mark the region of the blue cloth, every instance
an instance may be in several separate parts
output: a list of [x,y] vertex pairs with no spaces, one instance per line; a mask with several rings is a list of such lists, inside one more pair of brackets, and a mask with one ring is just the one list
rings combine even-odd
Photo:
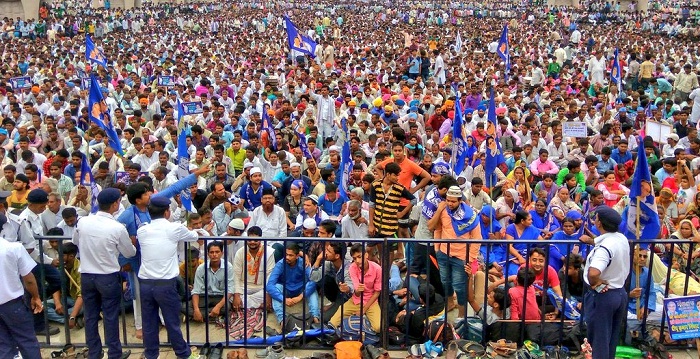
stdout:
[[17,298],[0,305],[0,339],[0,355],[3,357],[14,357],[19,351],[23,358],[41,358],[40,350],[36,335],[33,326],[32,314],[28,305],[24,303],[24,299],[21,296]]
[[119,335],[119,324],[120,304],[122,293],[121,279],[118,273],[108,274],[91,274],[81,273],[81,291],[84,302],[86,344],[89,349],[88,359],[97,359],[102,358],[102,342],[99,334],[98,325],[100,318],[100,312],[102,312],[105,338],[105,343],[108,348],[108,359],[120,359],[122,355],[122,348]]
[[539,215],[535,209],[529,211],[533,221],[533,226],[537,228],[542,230],[553,231],[560,227],[558,221],[550,212],[546,211],[544,215]]
[[[304,301],[308,307],[310,313],[312,317],[321,319],[319,303],[319,298],[318,294],[315,289],[315,282],[309,281],[306,286],[308,288],[312,282],[313,284],[313,288],[310,294],[304,296]],[[283,301],[279,301],[273,298],[272,299],[272,305],[278,322],[282,323],[284,319],[284,308]],[[289,293],[287,292],[282,284],[277,284],[273,287],[282,294],[283,290],[285,293],[285,298],[289,298],[300,295],[299,293],[295,294]]]
[[153,359],[158,358],[160,345],[159,336],[160,323],[159,312],[159,308],[162,314],[168,336],[168,341],[172,344],[173,350],[178,358],[186,358],[190,356],[191,351],[188,345],[183,338],[180,326],[180,320],[179,316],[181,307],[180,300],[177,289],[177,278],[165,280],[147,280],[139,279],[141,296],[143,331],[144,355],[146,359]]
[[341,211],[342,207],[348,200],[347,198],[339,194],[336,195],[336,200],[331,202],[331,201],[327,199],[327,194],[323,194],[319,199],[318,205],[324,212],[330,216],[339,216]]
[[[506,229],[506,235],[510,235],[516,240],[522,239],[523,240],[537,240],[540,235],[540,230],[531,225],[532,226],[527,227],[520,236],[518,235],[515,224],[510,224]],[[514,244],[513,247],[525,257],[526,257],[527,253],[527,244]]]
[[614,170],[614,168],[617,164],[617,163],[613,158],[612,160],[612,156],[606,161],[603,160],[601,155],[597,155],[598,161],[597,170],[599,174],[603,174],[605,172]]
[[[631,298],[630,296],[628,303],[628,311],[631,313],[636,314],[636,303],[638,299],[641,299],[640,307],[642,307],[646,304],[647,309],[651,312],[656,311],[656,300],[657,292],[653,281],[649,287],[649,292],[647,292],[647,287],[649,284],[649,271],[647,267],[643,267],[639,276],[639,285],[637,285],[636,274],[633,272],[630,273],[631,282],[630,286],[630,290],[637,288],[642,288],[642,293],[640,298]],[[647,295],[651,292],[651,296]]]
[[245,201],[244,206],[249,212],[260,206],[262,202],[261,203],[263,191],[266,189],[273,188],[270,184],[263,180],[260,185],[257,191],[253,190],[250,182],[245,183],[241,188],[239,194],[241,199]]

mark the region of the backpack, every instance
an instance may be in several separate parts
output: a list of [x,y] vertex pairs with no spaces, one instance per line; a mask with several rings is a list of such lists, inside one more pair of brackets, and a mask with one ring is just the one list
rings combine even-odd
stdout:
[[341,340],[348,341],[356,341],[361,342],[366,345],[374,345],[379,343],[380,339],[377,333],[372,330],[370,322],[366,316],[359,317],[359,316],[354,315],[343,319],[340,335]]
[[481,318],[476,316],[466,317],[455,329],[457,334],[462,338],[471,341],[479,343],[483,342],[483,322]]
[[286,340],[286,344],[291,347],[300,345],[303,337],[303,331],[311,329],[312,321],[312,317],[309,315],[306,316],[306,320],[304,321],[302,314],[287,314],[284,320],[284,333],[288,333],[296,331],[298,332],[302,332],[301,335],[298,335],[291,338],[287,337]]
[[390,326],[387,330],[387,338],[389,343],[390,344],[388,345],[405,347],[405,334],[401,332],[399,328],[395,326]]
[[437,319],[428,323],[425,328],[425,337],[430,340],[434,343],[441,342],[445,347],[451,341],[459,338],[455,331],[453,325],[449,323],[444,319]]

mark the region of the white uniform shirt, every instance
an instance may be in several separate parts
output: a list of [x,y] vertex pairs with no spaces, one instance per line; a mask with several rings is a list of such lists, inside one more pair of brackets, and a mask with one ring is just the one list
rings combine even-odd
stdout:
[[24,248],[20,243],[12,243],[0,238],[0,304],[4,304],[12,300],[24,295],[24,288],[20,276],[25,276],[30,273],[36,264],[32,259]]
[[620,233],[614,232],[604,234],[595,238],[595,246],[588,256],[584,270],[584,281],[590,285],[588,281],[588,272],[590,268],[595,268],[601,271],[600,278],[608,282],[610,289],[617,289],[624,288],[625,282],[630,270],[630,254],[629,245],[626,237]]
[[113,216],[105,212],[100,211],[95,214],[80,218],[77,224],[73,237],[73,243],[78,246],[81,257],[80,273],[91,274],[110,274],[119,272],[120,268],[118,261],[118,254],[120,253],[127,258],[133,257],[136,253],[136,249],[132,243],[125,226],[117,221]]
[[162,218],[158,218],[143,226],[138,229],[137,235],[141,249],[142,262],[138,277],[141,279],[171,279],[179,276],[178,255],[177,256],[178,244],[180,241],[193,242],[198,239],[197,232],[188,230],[185,226],[180,223],[174,223]]

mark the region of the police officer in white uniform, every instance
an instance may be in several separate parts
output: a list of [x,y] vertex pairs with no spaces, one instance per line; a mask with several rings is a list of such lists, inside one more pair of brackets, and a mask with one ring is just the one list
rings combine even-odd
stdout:
[[598,359],[614,359],[617,345],[623,323],[626,319],[626,310],[628,302],[628,296],[624,286],[630,271],[630,248],[626,237],[617,231],[622,219],[620,213],[607,206],[602,206],[596,209],[595,225],[601,234],[594,239],[582,235],[581,240],[595,246],[588,256],[584,270],[584,280],[587,285],[587,289],[584,299],[584,317],[587,327],[588,339],[591,345],[593,358]]
[[129,236],[126,228],[112,216],[119,208],[121,197],[120,191],[115,188],[108,188],[101,191],[98,196],[99,211],[86,217],[82,217],[78,222],[73,236],[73,243],[78,246],[81,257],[81,290],[84,303],[85,329],[86,343],[89,349],[88,358],[95,359],[102,358],[102,344],[98,329],[99,316],[102,310],[104,322],[105,342],[109,350],[108,359],[121,359],[126,358],[130,355],[130,351],[122,351],[119,335],[119,317],[122,289],[118,257],[120,253],[127,258],[133,257],[136,253],[136,249]]
[[[12,193],[8,191],[0,191],[0,213],[6,214],[7,222],[1,227],[0,236],[10,242],[20,242],[35,261],[39,263],[39,258],[40,252],[34,237],[34,234],[27,220],[19,218],[21,217],[8,211],[8,205],[6,200]],[[50,326],[47,331],[43,315],[38,314],[34,316],[34,329],[36,334],[41,335],[48,333],[48,335],[54,335],[60,332],[59,328]],[[54,267],[42,265],[45,271],[45,279],[49,279],[53,283],[51,288],[46,288],[52,293],[60,288],[60,277],[58,272]],[[39,283],[41,266],[37,265],[32,269],[40,289],[40,293],[48,290],[43,290],[43,284]],[[45,254],[44,258],[48,258]]]
[[[32,313],[39,314],[43,309],[42,301],[40,297],[36,279],[31,271],[36,266],[35,262],[21,244],[0,238],[0,358],[14,358],[18,351],[24,359],[41,359],[39,344],[33,330]],[[31,296],[30,308],[24,302],[25,287]],[[0,214],[0,227],[6,224],[7,220],[4,214]]]
[[182,223],[169,222],[170,212],[170,199],[163,197],[152,197],[148,206],[151,222],[140,227],[137,232],[142,256],[141,268],[138,274],[141,292],[141,300],[143,331],[144,355],[145,359],[156,359],[159,355],[159,328],[160,322],[158,314],[160,308],[171,345],[178,358],[188,358],[191,354],[191,350],[183,338],[180,326],[179,315],[181,307],[180,300],[177,289],[177,283],[179,275],[178,246],[179,242],[195,242],[198,238],[197,232],[188,230]]

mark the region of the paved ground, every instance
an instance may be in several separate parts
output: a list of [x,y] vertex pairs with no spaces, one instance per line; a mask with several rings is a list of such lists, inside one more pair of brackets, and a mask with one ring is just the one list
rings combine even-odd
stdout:
[[[194,323],[190,325],[189,332],[190,342],[200,344],[206,342],[207,334],[210,343],[224,342],[226,340],[225,330],[215,325],[209,325],[208,332],[206,326],[202,323]],[[142,346],[142,341],[135,337],[135,329],[132,314],[126,314],[126,338],[122,337],[122,343],[138,347]],[[315,352],[332,352],[332,350],[317,348],[319,349],[301,350],[297,349],[284,351],[289,358],[303,358],[311,356]],[[700,359],[696,350],[674,350],[672,353],[674,359]],[[85,343],[84,329],[75,329],[70,331],[70,338],[72,343]],[[65,342],[65,329],[61,326],[61,332],[57,335],[50,337],[51,345],[57,347],[61,347]],[[162,347],[160,353],[160,359],[175,359],[176,356],[170,347]],[[139,348],[132,348],[132,353],[130,358],[135,359],[141,358],[143,349]],[[268,317],[268,326],[278,330],[275,316],[271,313]],[[392,358],[405,358],[407,354],[405,351],[393,351],[390,353]],[[42,358],[50,358],[50,352],[58,349],[56,348],[47,348],[42,350]],[[168,339],[165,329],[161,327],[160,336],[161,343],[166,343]],[[255,351],[258,349],[249,349],[249,358],[255,358]],[[186,327],[184,323],[181,326],[183,333],[186,333]],[[41,343],[46,338],[42,336],[39,339]],[[295,311],[301,310],[300,305],[297,307]],[[226,354],[229,350],[224,350],[224,359]],[[59,326],[55,322],[50,325]],[[100,331],[102,334],[102,326],[100,323]],[[450,316],[455,312],[453,311]]]

